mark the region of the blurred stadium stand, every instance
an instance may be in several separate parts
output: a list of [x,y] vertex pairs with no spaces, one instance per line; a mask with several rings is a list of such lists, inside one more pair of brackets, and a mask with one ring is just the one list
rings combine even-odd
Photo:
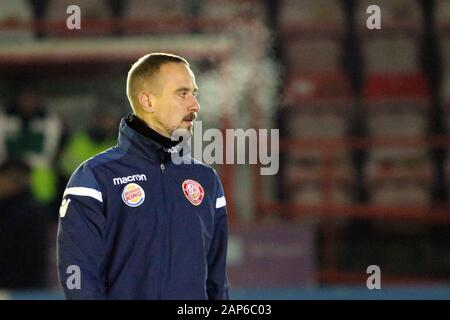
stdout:
[[[5,26],[14,26],[22,24],[26,24],[30,25],[33,19],[33,15],[32,10],[26,0],[21,0],[12,2],[6,0],[2,0],[0,3],[0,25]],[[25,29],[5,29],[1,28],[0,31],[0,41],[9,41],[32,40],[33,36],[33,30],[29,28]]]
[[422,19],[422,8],[419,1],[399,0],[378,0],[375,2],[368,0],[357,1],[357,12],[358,28],[360,32],[368,34],[368,30],[366,27],[367,14],[366,9],[371,5],[377,4],[382,10],[382,20],[383,28],[395,33],[411,33],[418,34],[423,30]]
[[[0,0],[0,113],[6,109],[16,90],[14,79],[25,79],[47,95],[47,108],[58,114],[64,124],[66,141],[78,131],[87,130],[87,119],[102,97],[107,97],[119,115],[129,113],[124,90],[126,71],[136,58],[150,51],[167,51],[184,55],[191,61],[199,83],[203,128],[281,128],[280,172],[274,177],[259,176],[259,166],[217,165],[225,187],[232,225],[229,252],[232,298],[265,299],[449,298],[450,294],[450,229],[450,160],[448,156],[450,119],[450,0],[444,0],[226,0],[108,0],[98,1],[78,0],[14,1]],[[3,292],[0,298],[25,299],[59,299],[54,266],[54,237],[59,197],[46,207],[50,216],[48,285],[40,291]],[[381,266],[383,291],[373,292],[364,289],[367,265]],[[66,25],[66,7],[77,3],[82,13],[82,30],[67,30]],[[382,12],[382,30],[366,29],[367,6],[378,4]],[[2,123],[0,118],[0,140],[7,140]],[[60,179],[58,189],[64,188],[66,181]],[[6,153],[0,141],[0,158]]]

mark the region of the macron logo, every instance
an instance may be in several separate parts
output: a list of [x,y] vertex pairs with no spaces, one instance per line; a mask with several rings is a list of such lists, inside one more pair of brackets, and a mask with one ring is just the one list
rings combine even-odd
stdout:
[[113,181],[114,185],[119,185],[137,181],[146,181],[147,179],[145,174],[135,174],[137,175],[133,175],[124,177],[113,178]]

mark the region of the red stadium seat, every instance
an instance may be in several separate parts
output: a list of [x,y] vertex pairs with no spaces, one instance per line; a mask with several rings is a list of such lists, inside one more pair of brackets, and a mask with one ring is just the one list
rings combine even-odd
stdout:
[[285,0],[280,2],[279,20],[282,33],[293,34],[300,31],[323,31],[342,32],[344,27],[344,16],[340,1],[336,0],[317,0],[313,1],[307,0]]
[[426,150],[413,147],[409,148],[403,147],[375,147],[371,149],[368,163],[366,169],[370,191],[372,195],[371,200],[374,203],[388,205],[428,205],[430,201],[432,177],[432,166]]
[[409,32],[415,34],[419,34],[422,29],[422,14],[420,5],[418,1],[404,0],[380,0],[376,1],[368,0],[358,1],[357,14],[357,22],[358,30],[363,33],[367,33],[368,32],[373,33],[374,31],[367,28],[366,22],[370,14],[367,13],[367,8],[371,5],[377,5],[380,7],[381,15],[381,31],[385,31],[387,30],[397,32]]
[[245,19],[256,19],[262,21],[265,19],[266,11],[264,1],[258,0],[233,0],[229,1],[213,0],[206,0],[202,3],[202,7],[200,11],[200,15],[202,18],[224,20],[232,21],[238,18]]
[[180,0],[158,0],[154,1],[138,0],[127,0],[124,10],[124,18],[129,22],[124,26],[123,31],[127,34],[158,33],[165,32],[170,33],[175,31],[177,32],[186,30],[184,18],[187,19],[188,2]]
[[419,43],[416,37],[413,37],[405,35],[387,35],[385,36],[374,36],[363,39],[362,43],[362,47],[365,65],[365,70],[368,74],[388,72],[393,73],[414,73],[418,71],[420,67],[418,62],[419,52]]
[[[51,24],[46,30],[46,34],[52,36],[82,36],[86,35],[91,36],[102,35],[106,35],[110,33],[112,29],[109,20],[112,17],[111,12],[106,1],[97,1],[81,0],[77,1],[65,0],[49,0],[46,17],[47,21]],[[81,17],[81,29],[74,33],[67,29],[66,20],[69,16],[66,11],[69,6],[74,4],[80,7]]]
[[33,36],[33,31],[31,27],[32,26],[33,16],[30,6],[26,0],[11,1],[7,0],[0,0],[0,41],[13,41],[30,40]]
[[[302,150],[297,149],[289,152],[284,174],[285,183],[284,188],[285,193],[293,201],[304,204],[322,204],[327,201],[331,201],[336,204],[351,203],[352,186],[354,183],[354,173],[349,152],[342,150],[330,158],[331,162],[328,161],[320,150],[310,150],[306,149]],[[325,184],[329,184],[332,196],[331,199],[326,200]],[[331,177],[327,172],[326,166],[330,166],[333,173]]]
[[284,94],[285,102],[286,104],[293,105],[305,102],[314,102],[326,100],[327,101],[331,100],[330,104],[337,102],[341,102],[350,98],[350,89],[347,77],[342,73],[338,72],[334,73],[327,72],[305,73],[297,72],[299,73],[292,73],[287,76]]
[[301,39],[297,38],[286,42],[284,45],[285,58],[289,72],[326,72],[331,73],[340,71],[340,60],[342,52],[340,45],[337,41],[325,39]]
[[401,100],[413,98],[419,99],[428,97],[429,91],[428,85],[423,75],[419,73],[406,74],[386,73],[382,73],[380,74],[373,74],[368,76],[363,90],[363,94],[366,99],[373,100],[388,99],[397,100]]

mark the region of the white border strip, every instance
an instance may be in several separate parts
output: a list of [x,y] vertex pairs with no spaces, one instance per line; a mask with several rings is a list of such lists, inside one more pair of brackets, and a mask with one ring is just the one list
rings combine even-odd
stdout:
[[224,207],[226,205],[226,201],[224,196],[223,196],[219,198],[217,198],[216,203],[216,209],[219,208]]
[[81,187],[70,187],[72,188],[67,188],[64,193],[63,198],[67,195],[71,195],[86,196],[91,197],[101,202],[103,202],[102,197],[102,193],[99,191],[91,188]]

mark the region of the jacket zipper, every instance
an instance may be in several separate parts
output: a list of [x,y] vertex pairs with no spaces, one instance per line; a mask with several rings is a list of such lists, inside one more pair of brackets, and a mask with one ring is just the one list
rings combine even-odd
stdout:
[[[159,299],[163,299],[162,285],[163,279],[164,267],[166,258],[165,256],[167,248],[166,238],[166,234],[164,232],[164,236],[161,245],[161,251],[163,255],[163,258],[161,259],[160,270],[159,274],[160,274],[158,281],[158,291]],[[167,229],[166,222],[166,214],[167,210],[165,198],[165,188],[164,179],[165,171],[165,167],[164,163],[160,163],[161,176],[162,174],[161,181],[161,187],[163,199],[163,211],[161,215],[161,226],[164,231],[166,227]]]

